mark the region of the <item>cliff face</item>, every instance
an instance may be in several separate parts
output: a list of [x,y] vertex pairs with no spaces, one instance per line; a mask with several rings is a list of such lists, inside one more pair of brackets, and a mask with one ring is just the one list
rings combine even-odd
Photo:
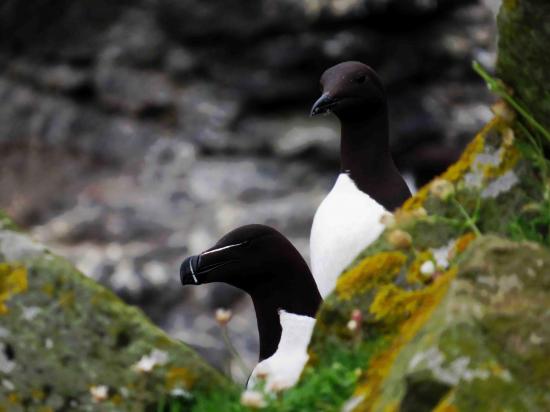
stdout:
[[[528,73],[544,77],[549,70],[544,58],[525,59],[513,51],[524,38],[504,35],[499,52],[500,75],[515,90],[511,97],[523,108],[520,114],[501,104],[495,107],[496,115],[472,141],[459,160],[437,179],[425,186],[386,222],[387,229],[340,277],[336,290],[321,307],[310,350],[310,360],[296,388],[252,402],[266,411],[502,411],[545,411],[550,409],[550,344],[550,320],[547,308],[550,301],[550,189],[548,185],[550,168],[544,153],[548,109],[544,109],[545,92],[539,97],[522,88]],[[136,310],[125,306],[109,292],[79,274],[73,267],[21,234],[7,218],[0,216],[0,405],[8,411],[43,407],[57,410],[138,410],[157,405],[162,398],[179,395],[183,409],[198,411],[245,411],[252,407],[241,404],[238,390],[210,369],[184,345],[168,339]],[[537,15],[537,22],[550,21],[550,11],[539,1],[506,1],[501,11],[501,30],[511,30],[510,21],[523,22],[512,30],[527,30],[526,16]],[[535,46],[548,34],[545,24],[528,26]]]

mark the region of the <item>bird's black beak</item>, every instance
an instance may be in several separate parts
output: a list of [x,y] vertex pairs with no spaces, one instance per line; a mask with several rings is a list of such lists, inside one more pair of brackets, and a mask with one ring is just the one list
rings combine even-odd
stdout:
[[180,278],[182,285],[195,284],[199,284],[198,276],[198,270],[200,255],[193,255],[185,259],[181,265],[180,270]]
[[318,100],[313,104],[310,114],[310,116],[314,116],[330,112],[331,108],[332,108],[338,103],[338,99],[336,99],[327,92],[322,94]]

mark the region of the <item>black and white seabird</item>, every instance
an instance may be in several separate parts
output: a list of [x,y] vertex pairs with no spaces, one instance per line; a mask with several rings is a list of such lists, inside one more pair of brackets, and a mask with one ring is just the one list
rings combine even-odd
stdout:
[[334,289],[337,278],[359,253],[379,236],[383,229],[380,217],[400,206],[410,195],[410,191],[395,165],[389,149],[389,123],[385,91],[377,74],[368,66],[359,62],[344,62],[330,68],[324,72],[320,80],[323,92],[311,109],[311,116],[327,113],[334,113],[340,121],[341,127],[340,160],[341,164],[340,173],[332,189],[317,209],[311,231],[310,244],[311,269],[323,299]]
[[248,385],[252,387],[258,374],[266,375],[268,389],[281,389],[292,386],[297,381],[308,358],[307,348],[315,322],[315,315],[322,301],[314,279],[305,261],[287,238],[271,227],[260,225],[247,225],[234,230],[224,236],[211,248],[198,255],[187,257],[181,265],[180,276],[183,285],[196,285],[214,282],[223,282],[239,288],[251,296],[256,313],[260,344],[259,362],[253,371]]

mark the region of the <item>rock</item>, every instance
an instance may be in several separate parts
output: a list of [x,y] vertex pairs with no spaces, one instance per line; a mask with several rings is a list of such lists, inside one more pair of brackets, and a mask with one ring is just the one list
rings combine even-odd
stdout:
[[2,48],[18,52],[24,52],[37,57],[46,57],[51,56],[79,62],[91,60],[98,49],[103,43],[105,31],[114,23],[128,4],[125,0],[114,5],[104,0],[98,1],[80,0],[75,2],[63,0],[39,0],[30,7],[27,3],[16,0],[8,0],[3,6],[0,12],[0,44]]
[[208,366],[188,347],[171,339],[149,322],[140,311],[124,304],[109,291],[83,276],[72,265],[35,244],[25,235],[8,229],[9,222],[3,217],[3,227],[0,231],[0,316],[2,320],[0,331],[0,372],[2,383],[0,390],[0,405],[12,411],[23,411],[30,407],[72,410],[128,410],[143,411],[158,404],[160,399],[178,391],[183,391],[188,399],[192,399],[210,388],[227,386],[226,381]]
[[128,9],[108,32],[106,38],[106,43],[104,47],[100,52],[100,58],[108,59],[112,62],[116,61],[117,63],[132,67],[153,67],[159,64],[163,60],[166,49],[166,39],[163,32],[156,23],[151,13],[145,10]]
[[[549,58],[546,52],[546,46],[550,40],[550,33],[547,27],[547,17],[550,13],[550,5],[539,2],[512,2],[503,2],[498,16],[499,34],[499,55],[497,63],[497,74],[518,93],[517,97],[533,113],[546,128],[550,128],[550,120],[548,116],[550,109],[550,95],[549,75],[546,70],[539,70],[539,67],[549,67]],[[528,33],[523,29],[527,25],[538,34],[533,37],[532,32]]]
[[173,109],[174,103],[174,98],[172,92],[172,88],[168,80],[165,76],[159,75],[154,76],[130,69],[119,67],[106,63],[97,70],[94,81],[98,96],[104,106],[110,109],[125,111],[131,114],[141,115],[165,113]]

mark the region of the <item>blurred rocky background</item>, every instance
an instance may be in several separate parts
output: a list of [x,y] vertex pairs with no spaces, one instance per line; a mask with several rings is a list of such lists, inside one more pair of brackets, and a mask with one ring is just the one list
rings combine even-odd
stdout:
[[319,93],[318,78],[324,69],[343,60],[361,60],[373,66],[384,80],[389,96],[393,148],[397,164],[415,185],[420,185],[451,163],[480,126],[490,117],[488,91],[470,68],[473,58],[490,68],[494,63],[494,0],[122,0],[3,0],[0,4],[0,206],[54,251],[68,257],[84,272],[113,289],[128,302],[139,306],[160,326],[191,345],[220,369],[231,368],[213,313],[217,307],[231,308],[236,315],[230,324],[230,335],[250,366],[254,363],[257,349],[255,318],[248,298],[224,284],[181,289],[177,272],[183,256],[204,250],[227,231],[239,225],[256,222],[272,225],[287,235],[307,258],[308,233],[315,208],[332,185],[338,166],[338,126],[332,117],[310,119],[307,112]]

